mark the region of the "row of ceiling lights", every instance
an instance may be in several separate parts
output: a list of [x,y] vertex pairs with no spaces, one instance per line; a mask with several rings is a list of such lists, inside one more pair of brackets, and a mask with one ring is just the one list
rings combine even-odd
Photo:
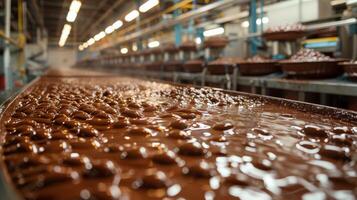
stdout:
[[[210,29],[203,32],[204,37],[209,37],[224,34],[225,30],[223,27],[219,27],[211,29]],[[151,41],[147,43],[148,48],[155,48],[160,46],[160,42],[156,40],[152,41]],[[125,54],[128,53],[128,48],[126,47],[124,47],[120,49],[121,54]],[[197,37],[196,39],[195,37],[195,41],[197,44],[201,44],[202,41],[201,38]],[[133,44],[132,49],[133,51],[137,51],[137,47],[136,44]]]
[[[68,13],[66,17],[67,22],[74,22],[80,9],[82,3],[78,0],[73,0],[71,3]],[[71,29],[72,28],[70,24],[66,23],[63,28],[62,30],[60,39],[58,44],[60,47],[64,46],[67,40],[70,33]]]
[[[118,20],[106,28],[105,29],[105,30],[100,32],[93,37],[88,40],[79,46],[78,49],[81,51],[90,46],[94,44],[95,42],[100,40],[105,37],[105,36],[110,34],[121,27],[123,24],[124,23],[120,20]],[[141,14],[138,12],[144,13],[151,9],[159,4],[159,0],[148,0],[139,7],[139,11],[138,10],[133,10],[127,14],[124,18],[126,22],[130,22],[139,16]]]

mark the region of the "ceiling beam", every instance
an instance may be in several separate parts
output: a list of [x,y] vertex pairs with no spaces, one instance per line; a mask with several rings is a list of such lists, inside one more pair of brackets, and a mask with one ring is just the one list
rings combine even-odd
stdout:
[[[43,4],[46,7],[52,7],[63,8],[61,7],[69,8],[71,3],[72,2],[65,2],[65,3],[53,1],[44,1]],[[86,10],[96,10],[98,9],[97,6],[93,5],[91,5],[83,3],[81,7],[81,9]]]
[[98,9],[93,15],[91,18],[87,18],[87,23],[83,24],[82,27],[84,27],[80,30],[82,30],[80,35],[83,35],[86,31],[86,34],[88,30],[91,26],[91,25],[95,19],[94,19],[100,11],[108,2],[108,0],[102,0],[97,7],[98,7]]
[[82,34],[83,36],[87,36],[93,29],[95,27],[105,19],[111,14],[115,11],[116,8],[120,6],[123,2],[123,0],[119,0],[115,2],[114,5],[113,5],[98,19],[87,29],[84,31],[88,34],[83,34],[83,31]]
[[39,27],[43,30],[44,28],[44,22],[43,13],[41,12],[36,0],[29,0],[28,3],[29,1],[29,6],[31,9],[34,16],[36,22]]

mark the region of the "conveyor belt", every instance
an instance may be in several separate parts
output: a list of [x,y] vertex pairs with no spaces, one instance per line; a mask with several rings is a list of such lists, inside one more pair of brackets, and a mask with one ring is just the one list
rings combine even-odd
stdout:
[[220,199],[238,198],[243,199],[289,199],[314,198],[317,193],[328,198],[355,198],[357,194],[353,189],[357,186],[355,177],[356,169],[356,155],[357,113],[343,110],[285,100],[214,89],[172,84],[100,73],[76,72],[66,70],[39,78],[8,104],[1,114],[0,125],[2,132],[1,168],[6,179],[6,186],[14,186],[20,195],[30,199],[117,199],[121,198],[134,199],[157,199],[170,198],[203,199],[208,196]]

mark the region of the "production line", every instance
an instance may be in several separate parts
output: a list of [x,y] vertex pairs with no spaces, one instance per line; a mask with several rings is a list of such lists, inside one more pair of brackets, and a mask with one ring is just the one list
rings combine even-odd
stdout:
[[135,199],[194,200],[199,199],[290,200],[355,200],[357,196],[357,1],[351,0],[141,0],[134,1],[112,0],[32,0],[4,1],[0,6],[4,11],[4,32],[0,31],[0,36],[3,40],[3,74],[0,78],[0,200],[124,200]]

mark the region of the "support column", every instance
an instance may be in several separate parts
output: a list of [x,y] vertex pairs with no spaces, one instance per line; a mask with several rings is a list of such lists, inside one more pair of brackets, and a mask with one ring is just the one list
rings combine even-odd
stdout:
[[[5,40],[4,59],[4,67],[5,85],[5,89],[7,90],[12,89],[13,85],[12,80],[12,71],[10,65],[10,44],[8,40]],[[6,0],[5,3],[5,22],[4,20],[5,28],[5,37],[10,38],[11,34],[10,35],[11,16],[11,0]]]
[[[175,36],[175,42],[176,46],[179,46],[182,42],[182,25],[179,23],[174,26]],[[180,9],[176,9],[174,12],[174,17],[178,17],[181,13],[181,10]],[[180,0],[174,0],[175,5],[176,4],[180,2]]]
[[[249,18],[249,33],[256,33],[257,31],[257,26],[256,22],[257,18],[257,11],[256,13],[257,8],[256,1],[258,0],[252,0],[250,1]],[[250,41],[250,52],[253,56],[254,55],[257,53],[257,44],[255,43],[256,37],[252,37]]]

